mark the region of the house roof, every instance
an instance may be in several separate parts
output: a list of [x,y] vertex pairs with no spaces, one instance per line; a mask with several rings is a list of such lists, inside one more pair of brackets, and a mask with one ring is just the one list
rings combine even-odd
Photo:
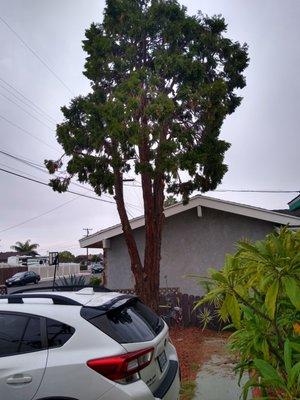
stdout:
[[274,210],[273,211],[280,213],[294,216],[299,217],[300,217],[300,208],[293,210],[288,209],[284,209]]
[[[300,217],[289,215],[279,212],[233,202],[200,195],[197,195],[190,199],[189,203],[185,205],[181,203],[178,203],[169,207],[165,208],[164,213],[166,218],[197,207],[204,207],[218,210],[270,222],[281,225],[289,225],[293,227],[300,227]],[[99,231],[81,239],[79,241],[81,247],[93,247],[97,248],[102,247],[103,240],[109,239],[123,233],[121,224],[118,224]],[[130,224],[133,230],[143,226],[145,223],[144,215],[130,220]]]
[[13,256],[17,256],[17,255],[21,254],[21,253],[10,251],[8,252],[0,252],[0,262],[2,262],[6,263],[9,257]]

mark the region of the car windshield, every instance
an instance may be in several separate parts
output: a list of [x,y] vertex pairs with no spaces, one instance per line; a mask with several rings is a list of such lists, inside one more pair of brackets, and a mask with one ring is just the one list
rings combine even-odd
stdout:
[[15,278],[18,278],[23,276],[24,274],[24,272],[20,272],[15,274],[11,277]]

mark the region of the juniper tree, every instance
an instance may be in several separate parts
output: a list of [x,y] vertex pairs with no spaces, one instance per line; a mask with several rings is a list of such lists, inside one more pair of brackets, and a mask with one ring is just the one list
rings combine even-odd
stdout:
[[[68,106],[61,107],[65,120],[57,126],[57,140],[62,146],[67,157],[67,177],[52,179],[50,183],[54,190],[66,191],[71,178],[75,176],[80,182],[90,184],[98,196],[107,193],[114,195],[131,262],[131,268],[135,278],[135,290],[152,309],[158,309],[158,297],[164,199],[165,193],[181,196],[185,203],[194,190],[205,192],[216,188],[227,170],[224,160],[224,155],[230,144],[219,138],[220,130],[225,117],[233,112],[242,100],[235,91],[245,86],[244,70],[248,63],[247,47],[226,37],[226,24],[221,16],[208,17],[200,13],[193,16],[188,15],[186,8],[174,0],[107,0],[102,23],[93,23],[86,32],[83,48],[87,55],[84,74],[91,82],[91,90],[88,95],[75,97]],[[145,227],[145,254],[140,254],[131,228],[124,201],[123,178],[129,172],[139,175],[141,181],[144,205]],[[54,173],[60,165],[60,162],[45,160],[50,173]]]

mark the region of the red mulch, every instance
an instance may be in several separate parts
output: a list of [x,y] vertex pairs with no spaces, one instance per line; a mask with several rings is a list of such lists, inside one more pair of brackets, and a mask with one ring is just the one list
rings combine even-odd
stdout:
[[190,327],[186,328],[171,328],[170,333],[171,340],[176,348],[179,357],[180,363],[182,381],[189,380],[195,380],[197,373],[205,361],[209,360],[212,355],[219,352],[221,350],[216,346],[206,346],[203,349],[203,342],[209,338],[227,338],[231,334],[227,332],[219,332],[211,331],[206,329],[202,331],[202,329],[195,327]]

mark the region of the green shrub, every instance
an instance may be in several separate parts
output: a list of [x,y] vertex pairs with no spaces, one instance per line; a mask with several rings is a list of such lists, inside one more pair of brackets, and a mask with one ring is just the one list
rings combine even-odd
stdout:
[[95,286],[100,286],[102,283],[102,278],[100,277],[92,276],[90,279],[90,285]]
[[67,286],[77,288],[75,287],[80,287],[85,285],[85,277],[81,275],[82,276],[77,276],[74,274],[72,274],[67,277],[63,276],[58,278],[55,283],[56,286]]
[[[197,303],[196,307],[206,303],[219,302],[219,314],[223,321],[231,320],[236,330],[230,337],[230,348],[240,356],[240,362],[237,368],[242,376],[245,369],[254,370],[259,374],[260,380],[253,377],[244,385],[244,399],[250,387],[260,386],[264,392],[261,396],[268,399],[275,393],[275,398],[289,400],[299,398],[300,394],[300,232],[294,232],[284,227],[279,231],[268,235],[265,240],[259,241],[253,244],[247,241],[238,242],[238,250],[234,255],[226,257],[225,264],[221,271],[211,270],[209,278],[198,278],[200,282],[205,282],[213,285],[210,291]],[[271,396],[269,388],[274,388]]]

